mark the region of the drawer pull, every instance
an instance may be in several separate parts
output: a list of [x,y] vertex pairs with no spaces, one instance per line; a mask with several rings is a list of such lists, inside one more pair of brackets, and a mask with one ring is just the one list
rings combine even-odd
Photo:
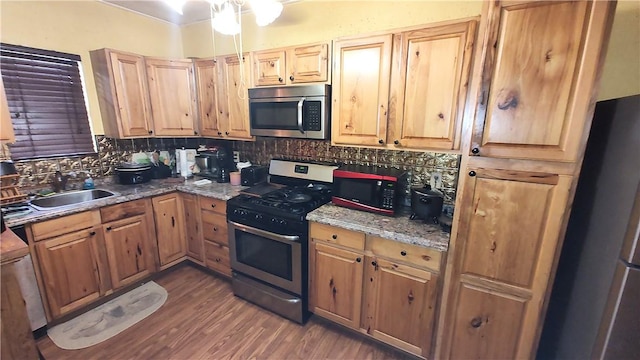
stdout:
[[476,328],[480,327],[482,324],[482,319],[478,317],[476,317],[472,319],[470,323],[471,327]]
[[96,232],[94,231],[92,231],[88,234],[91,236],[95,236],[96,234]]
[[361,262],[361,258],[359,256],[357,259],[356,257],[356,262],[360,263]]
[[216,232],[218,231],[218,228],[217,227],[213,227],[213,231]]
[[377,266],[377,263],[374,261],[372,261],[371,264],[373,266]]
[[107,231],[111,231],[112,229],[112,228],[110,225],[108,228],[107,226],[105,230]]
[[211,206],[213,208],[217,207],[216,206],[216,204],[212,203]]
[[337,235],[335,234],[333,234],[332,236],[332,240],[333,238],[334,240],[337,239]]
[[406,256],[407,255],[406,251],[403,250],[400,252],[401,256]]
[[173,216],[171,217],[172,227],[175,227],[175,218]]

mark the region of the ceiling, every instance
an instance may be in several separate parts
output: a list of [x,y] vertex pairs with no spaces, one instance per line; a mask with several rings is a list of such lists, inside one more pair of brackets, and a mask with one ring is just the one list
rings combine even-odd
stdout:
[[[118,7],[133,12],[179,25],[186,25],[210,19],[211,15],[209,2],[202,0],[188,0],[184,6],[182,15],[171,9],[164,1],[158,0],[146,0],[142,1],[122,0],[98,0],[104,3]],[[293,2],[298,0],[279,0],[284,4]]]

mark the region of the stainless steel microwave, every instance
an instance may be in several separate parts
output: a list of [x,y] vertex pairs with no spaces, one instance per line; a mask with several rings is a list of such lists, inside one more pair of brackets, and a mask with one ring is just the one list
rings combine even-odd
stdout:
[[316,139],[330,139],[330,120],[331,90],[330,85],[323,84],[321,85],[311,85],[263,88],[255,88],[249,89],[250,134],[254,136],[261,136]]

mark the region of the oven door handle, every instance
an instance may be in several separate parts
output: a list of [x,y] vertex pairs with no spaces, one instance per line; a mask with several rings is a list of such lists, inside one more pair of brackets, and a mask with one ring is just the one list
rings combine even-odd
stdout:
[[297,122],[298,130],[302,133],[304,134],[303,119],[303,104],[306,99],[307,98],[303,97],[298,101],[297,108]]
[[265,237],[276,241],[285,242],[293,242],[297,243],[300,242],[300,237],[291,235],[282,235],[255,228],[244,225],[234,222],[229,221],[229,225],[230,224],[240,230],[256,235]]

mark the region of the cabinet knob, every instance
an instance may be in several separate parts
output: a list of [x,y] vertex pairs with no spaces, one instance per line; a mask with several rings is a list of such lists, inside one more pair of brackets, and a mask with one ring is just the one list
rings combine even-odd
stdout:
[[469,172],[469,176],[473,177],[476,176],[476,172],[472,170],[472,171]]
[[216,262],[220,262],[222,260],[220,258],[216,258],[215,260]]
[[213,231],[216,232],[218,231],[218,228],[217,227],[213,227]]
[[332,240],[333,238],[334,240],[337,239],[337,235],[335,234],[333,234],[332,236]]
[[279,82],[283,82],[283,78],[281,77],[279,77],[278,80]]
[[383,139],[379,139],[378,142],[380,144],[384,144],[384,140]]
[[106,227],[105,230],[107,231],[111,231],[112,229],[112,227],[110,226],[108,227]]
[[400,252],[401,256],[406,256],[407,255],[406,251],[403,250]]
[[198,135],[198,131],[194,131],[194,135]]
[[153,134],[153,131],[151,130],[148,131],[149,134]]
[[226,134],[224,135],[227,135],[228,137],[229,133],[228,131],[224,133]]
[[221,132],[217,132],[217,133],[220,137],[222,134]]
[[360,263],[362,259],[359,257],[357,259],[356,257],[356,262]]
[[294,80],[294,76],[292,75],[288,78],[292,81]]
[[377,262],[376,261],[372,261],[371,264],[373,266],[377,266]]
[[211,204],[211,207],[214,208],[216,207],[216,204]]
[[473,154],[479,154],[480,151],[478,147],[474,147],[474,149],[473,147],[471,151],[472,153]]
[[94,231],[92,231],[88,234],[91,236],[95,236],[96,234],[96,232]]
[[470,325],[474,328],[477,328],[481,326],[482,324],[482,319],[478,317],[471,319]]
[[394,140],[394,145],[399,145],[400,144],[399,140]]

